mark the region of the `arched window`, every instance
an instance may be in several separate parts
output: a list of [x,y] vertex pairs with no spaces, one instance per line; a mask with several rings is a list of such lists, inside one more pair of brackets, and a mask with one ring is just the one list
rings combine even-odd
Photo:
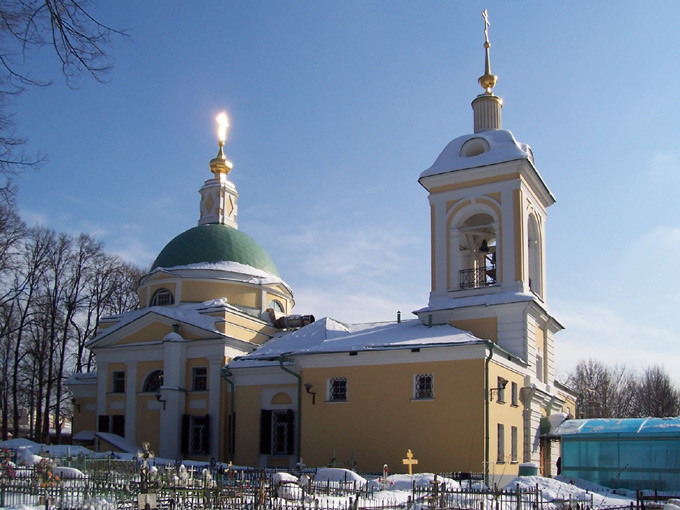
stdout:
[[171,292],[167,289],[161,288],[154,293],[151,300],[151,306],[159,306],[170,305],[174,303],[174,298]]
[[459,284],[461,289],[484,287],[497,284],[496,252],[497,245],[496,232],[496,226],[492,216],[485,213],[478,213],[469,217],[462,223],[457,232],[459,265]]
[[267,308],[272,308],[275,312],[284,313],[284,309],[283,306],[280,301],[276,300],[272,300],[268,303]]
[[527,237],[528,241],[527,251],[528,263],[528,267],[529,289],[538,296],[542,296],[542,274],[541,245],[540,232],[537,219],[534,214],[530,214],[528,220],[528,233]]
[[161,387],[163,384],[163,370],[155,370],[148,374],[145,380],[142,388],[142,392],[157,393],[159,392]]

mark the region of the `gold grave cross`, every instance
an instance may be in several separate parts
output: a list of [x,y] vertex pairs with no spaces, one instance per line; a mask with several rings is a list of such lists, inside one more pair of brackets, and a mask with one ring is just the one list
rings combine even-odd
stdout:
[[418,464],[418,460],[414,458],[413,454],[409,448],[406,455],[407,458],[402,460],[402,461],[404,465],[408,465],[409,475],[413,475],[412,470],[413,465],[417,465]]

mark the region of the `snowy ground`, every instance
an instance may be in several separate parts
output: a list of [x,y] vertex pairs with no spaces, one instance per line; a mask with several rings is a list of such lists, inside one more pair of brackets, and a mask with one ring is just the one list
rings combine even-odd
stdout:
[[[586,481],[561,477],[553,479],[536,476],[515,478],[507,487],[514,489],[517,485],[524,490],[534,489],[537,485],[543,496],[546,510],[562,508],[564,502],[583,502],[596,508],[619,507],[635,502],[635,493],[631,491],[612,490]],[[405,504],[413,494],[412,489],[415,483],[416,487],[432,488],[434,480],[434,474],[422,473],[411,475],[392,475],[384,479],[366,479],[353,472],[341,469],[320,468],[315,475],[315,481],[356,482],[357,487],[369,486],[375,490],[369,506]],[[96,457],[111,456],[111,452],[97,453],[78,446],[55,445],[51,446],[37,444],[24,439],[0,442],[0,448],[12,448],[27,447],[36,454],[47,454],[53,458],[70,455],[84,455]],[[303,494],[301,486],[306,486],[308,480],[304,477],[300,479],[291,475],[282,476],[275,480],[281,484],[278,494],[280,498],[288,500],[299,500]],[[351,496],[333,496],[315,495],[314,499],[318,502],[319,508],[348,504]],[[462,488],[460,483],[453,480],[437,477],[439,487],[448,491]],[[116,457],[133,460],[137,455],[115,453]],[[106,502],[97,502],[92,507],[104,509],[108,506]],[[414,500],[414,507],[424,506],[426,501]],[[203,463],[188,461],[184,464],[203,467]],[[165,464],[171,460],[155,459],[156,464]],[[28,510],[34,508],[42,510],[43,506],[37,507],[20,507]],[[668,510],[680,510],[680,508],[673,508],[669,505]]]

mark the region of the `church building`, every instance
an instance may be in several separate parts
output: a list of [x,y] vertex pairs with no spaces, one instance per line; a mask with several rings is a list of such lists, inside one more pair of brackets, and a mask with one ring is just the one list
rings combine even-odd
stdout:
[[217,157],[209,163],[213,176],[202,186],[199,225],[170,240],[139,285],[140,308],[103,321],[98,335],[87,345],[97,356],[98,374],[77,374],[69,380],[75,403],[74,437],[94,438],[100,450],[150,442],[159,457],[232,461],[235,465],[291,468],[303,463],[311,468],[330,464],[365,472],[380,472],[386,463],[392,473],[405,471],[402,461],[409,449],[418,460],[418,471],[484,473],[488,483],[503,483],[518,475],[520,463],[535,462],[543,475],[554,475],[558,451],[547,432],[553,415],[575,415],[576,394],[555,379],[555,335],[563,326],[548,312],[545,245],[547,209],[556,201],[535,167],[532,150],[501,127],[502,100],[492,92],[497,78],[491,74],[487,33],[485,74],[478,80],[484,91],[472,101],[474,130],[451,141],[418,180],[429,194],[431,238],[431,288],[428,304],[415,312],[416,318],[369,324],[345,324],[330,318],[292,315],[294,294],[281,278],[271,258],[252,238],[237,229],[237,191],[227,177],[232,166],[223,154],[223,136]]

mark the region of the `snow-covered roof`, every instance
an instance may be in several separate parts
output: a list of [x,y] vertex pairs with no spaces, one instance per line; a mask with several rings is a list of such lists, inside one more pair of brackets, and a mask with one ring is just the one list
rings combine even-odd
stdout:
[[153,269],[143,280],[144,280],[158,272],[164,272],[178,275],[179,276],[187,276],[193,272],[198,271],[208,271],[234,274],[239,276],[239,281],[250,284],[257,285],[272,285],[281,284],[290,290],[290,288],[280,277],[249,265],[233,261],[219,261],[215,262],[201,262],[183,265],[168,267],[158,267]]
[[414,313],[452,309],[484,305],[488,306],[518,302],[536,301],[536,296],[531,293],[513,292],[502,292],[490,294],[482,294],[474,296],[458,297],[454,298],[450,297],[437,298],[430,301],[429,306],[419,309]]
[[221,317],[206,315],[211,312],[216,312],[228,309],[238,313],[243,313],[239,309],[228,304],[226,297],[201,303],[181,304],[177,306],[155,306],[129,311],[114,317],[121,320],[105,329],[96,337],[88,342],[88,346],[95,343],[137,320],[149,314],[154,314],[171,319],[172,321],[181,323],[205,330],[219,336],[225,335],[217,329],[216,323]]
[[637,418],[615,419],[581,419],[567,420],[554,431],[555,435],[568,436],[581,436],[610,434],[625,435],[652,435],[667,434],[680,435],[680,417],[670,417],[668,418]]
[[137,453],[140,449],[138,446],[126,439],[116,434],[100,432],[96,432],[96,436],[110,444],[123,452],[133,454]]
[[[441,174],[458,170],[484,166],[505,162],[523,159],[528,160],[533,164],[533,155],[529,145],[518,142],[510,131],[504,130],[486,130],[471,134],[465,135],[452,140],[444,149],[430,168],[421,173],[420,178]],[[484,147],[483,152],[472,156],[466,156],[463,147],[466,143],[475,139],[479,139],[480,147]]]
[[87,372],[74,373],[70,375],[66,382],[67,386],[82,385],[87,385],[96,384],[97,371]]
[[341,352],[398,349],[479,343],[484,342],[470,333],[448,325],[426,326],[416,319],[399,322],[383,322],[347,325],[330,318],[323,318],[298,330],[274,338],[249,355],[234,360],[230,363],[230,367],[253,366],[247,361],[260,360],[272,360],[284,355],[316,354]]

